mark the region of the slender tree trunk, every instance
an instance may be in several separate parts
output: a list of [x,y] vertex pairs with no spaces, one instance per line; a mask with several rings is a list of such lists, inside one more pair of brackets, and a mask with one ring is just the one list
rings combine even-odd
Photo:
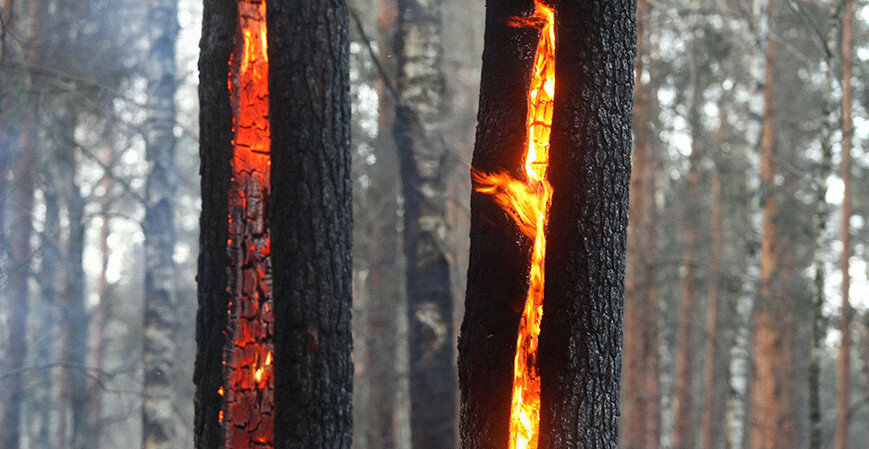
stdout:
[[[360,430],[366,432],[369,448],[393,449],[400,446],[400,408],[398,388],[401,368],[399,353],[400,348],[399,315],[404,297],[402,264],[399,257],[401,241],[398,210],[399,187],[392,177],[400,168],[392,136],[395,108],[395,103],[380,79],[378,86],[380,102],[378,116],[378,135],[375,144],[377,170],[371,180],[370,199],[374,204],[383,206],[375,208],[372,242],[368,256],[369,264],[369,273],[367,281],[368,296],[366,336],[373,340],[365,346],[368,386],[370,398],[367,410],[368,428]],[[394,27],[394,1],[379,1],[381,33],[388,33]],[[390,47],[385,35],[381,41],[386,49]]]
[[678,449],[688,449],[694,446],[693,368],[693,347],[695,286],[695,254],[697,243],[697,206],[700,202],[699,191],[700,148],[702,144],[700,138],[702,125],[701,116],[702,93],[696,73],[694,75],[688,119],[692,139],[689,169],[686,178],[688,195],[684,221],[684,252],[682,264],[683,275],[680,293],[680,306],[677,339],[677,351],[675,369],[674,425],[673,440],[674,447]]
[[273,127],[272,173],[273,195],[271,204],[274,269],[276,359],[275,364],[275,447],[280,449],[299,448],[350,449],[352,433],[351,298],[352,184],[350,174],[350,114],[348,40],[348,7],[344,0],[286,0],[270,2],[268,13],[271,106],[270,118],[287,126]]
[[636,141],[634,145],[633,170],[631,182],[630,213],[626,283],[625,328],[625,388],[622,394],[622,408],[626,412],[623,420],[625,431],[624,445],[630,449],[638,449],[657,446],[657,431],[649,431],[657,419],[657,343],[656,339],[657,303],[653,274],[655,261],[652,217],[655,208],[654,187],[654,169],[650,146],[651,97],[655,92],[653,86],[643,82],[643,57],[648,53],[645,22],[648,16],[648,1],[640,0],[637,5],[638,43],[635,80],[635,105],[634,109]]
[[[716,446],[720,429],[719,420],[723,416],[719,380],[720,363],[719,356],[719,313],[721,269],[723,253],[723,217],[722,176],[720,167],[716,165],[712,181],[712,254],[709,299],[706,323],[706,358],[704,368],[704,381],[705,390],[704,403],[701,418],[701,447],[710,449]],[[723,142],[719,139],[719,152]]]
[[850,356],[851,338],[850,332],[852,311],[849,298],[850,278],[849,274],[851,250],[850,221],[852,212],[851,151],[853,134],[852,111],[852,101],[853,89],[851,80],[853,69],[853,28],[854,0],[845,0],[842,35],[842,151],[841,176],[844,186],[841,227],[842,250],[840,264],[842,279],[841,293],[842,297],[840,330],[841,334],[841,341],[838,364],[837,398],[836,402],[838,415],[835,438],[836,449],[845,449],[849,447],[850,372],[851,368]]
[[450,259],[447,252],[446,189],[443,183],[446,173],[447,150],[441,136],[445,82],[442,67],[442,0],[399,0],[397,21],[398,89],[400,97],[395,114],[394,137],[398,148],[404,199],[404,243],[408,305],[410,363],[411,432],[413,448],[452,448],[456,447],[455,428],[457,408],[455,400],[456,385],[453,361],[452,297],[450,275]]
[[790,300],[781,282],[780,249],[777,225],[778,215],[778,188],[776,184],[774,91],[775,75],[775,38],[774,2],[768,3],[769,30],[766,43],[766,60],[761,148],[761,203],[763,207],[763,221],[760,263],[761,278],[758,299],[755,304],[753,349],[753,382],[751,388],[752,420],[749,441],[751,448],[762,449],[790,447],[795,446],[794,421],[789,381],[792,371],[790,351],[791,342],[788,329],[792,324],[790,318]]
[[[108,240],[111,233],[109,211],[109,203],[107,199],[110,194],[111,182],[109,177],[105,177],[100,183],[106,196],[103,200],[101,206],[101,224],[99,238],[100,267],[96,290],[98,301],[93,314],[92,325],[92,353],[93,367],[99,376],[103,371],[105,354],[105,342],[104,337],[108,311],[108,268],[110,256],[110,250],[108,244]],[[93,382],[90,388],[90,417],[93,435],[92,439],[93,449],[100,449],[102,429],[101,419],[102,411],[102,387],[99,382]],[[105,164],[111,165],[113,158],[113,153],[111,147],[107,147]]]
[[[39,336],[36,358],[40,361],[56,360],[55,344],[56,340],[55,332],[57,317],[54,311],[60,307],[58,286],[59,278],[59,265],[62,260],[60,248],[60,204],[54,169],[46,172],[47,179],[43,188],[43,194],[45,206],[45,224],[40,241],[41,257],[39,279],[43,308],[44,306],[37,331]],[[53,394],[55,390],[52,380],[52,370],[44,369],[38,375],[40,389],[34,405],[33,436],[32,444],[36,447],[51,448],[52,416],[57,405]]]
[[825,333],[823,311],[825,299],[825,265],[823,257],[823,239],[829,216],[829,206],[826,200],[828,185],[827,180],[832,171],[833,142],[832,138],[835,121],[831,99],[833,84],[833,52],[831,48],[829,35],[834,33],[830,30],[823,43],[825,54],[825,59],[822,119],[822,126],[820,135],[821,159],[818,167],[817,186],[815,202],[813,271],[812,322],[811,327],[808,380],[809,396],[809,416],[810,436],[809,445],[810,449],[820,449],[822,444],[822,421],[820,395],[821,353],[822,341]]
[[[555,1],[555,86],[551,155],[547,177],[554,193],[549,214],[545,265],[546,277],[539,351],[539,377],[541,381],[540,448],[614,448],[618,445],[619,383],[621,372],[621,336],[630,162],[633,69],[636,37],[633,1],[579,2]],[[529,288],[528,274],[534,243],[485,191],[472,194],[471,249],[466,308],[459,348],[459,363],[462,392],[461,437],[464,448],[507,447],[510,424],[511,395],[518,326]],[[529,84],[540,32],[534,28],[512,28],[504,19],[529,15],[530,2],[488,0],[479,119],[473,162],[474,170],[490,173],[506,169],[508,177],[524,179]]]
[[64,134],[63,141],[67,143],[62,159],[66,165],[64,173],[64,198],[69,222],[66,243],[66,255],[64,295],[66,303],[62,357],[65,364],[65,372],[61,389],[71,410],[71,432],[69,447],[73,449],[88,449],[92,447],[88,407],[88,385],[89,379],[87,371],[88,336],[88,316],[85,308],[84,244],[85,225],[84,218],[84,201],[77,181],[78,165],[75,155],[77,151],[68,143],[74,141],[73,134],[77,121],[70,104],[60,106],[59,118]]
[[144,398],[142,406],[143,419],[142,448],[147,449],[169,449],[177,446],[177,418],[173,409],[174,392],[173,383],[176,371],[176,352],[175,335],[177,308],[175,297],[175,269],[173,258],[175,243],[174,216],[175,177],[174,149],[176,140],[174,135],[175,119],[174,93],[176,89],[175,60],[175,43],[178,31],[176,0],[149,1],[149,21],[154,31],[148,56],[148,93],[149,115],[145,136],[148,167],[145,198],[146,204],[143,226],[145,237],[144,349]]
[[31,243],[34,185],[34,167],[38,154],[37,104],[34,97],[24,107],[25,115],[18,144],[18,152],[13,181],[14,193],[14,218],[11,229],[12,259],[9,292],[9,299],[6,303],[8,330],[4,347],[3,373],[10,373],[0,385],[0,447],[14,449],[21,447],[21,413],[24,394],[22,374],[16,372],[25,366],[25,359],[27,351],[27,326],[29,307],[29,294],[28,285],[32,255]]

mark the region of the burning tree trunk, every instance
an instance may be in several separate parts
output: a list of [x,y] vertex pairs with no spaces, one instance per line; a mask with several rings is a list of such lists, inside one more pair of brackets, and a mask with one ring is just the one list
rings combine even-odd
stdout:
[[176,447],[177,421],[173,408],[176,355],[175,335],[177,307],[174,296],[175,280],[175,268],[173,258],[175,243],[174,219],[175,175],[174,169],[175,123],[174,97],[176,84],[174,47],[178,32],[176,0],[149,1],[149,21],[154,31],[148,56],[148,98],[149,110],[148,125],[145,135],[148,166],[145,200],[145,219],[143,223],[145,238],[144,348],[143,425],[143,449],[168,449]]
[[644,64],[643,57],[650,51],[645,23],[648,17],[649,6],[647,0],[639,0],[637,6],[638,42],[635,82],[635,137],[631,188],[626,277],[624,389],[622,395],[624,434],[624,446],[630,449],[639,449],[658,446],[658,423],[657,322],[657,299],[655,283],[655,197],[654,163],[651,146],[652,97],[655,93],[654,86],[642,80]]
[[[559,1],[551,5],[521,1],[488,1],[478,131],[473,163],[476,192],[472,197],[471,250],[465,318],[462,327],[459,364],[462,389],[462,444],[468,448],[486,447],[535,448],[616,447],[621,346],[624,257],[627,219],[633,73],[635,50],[634,10],[629,1],[576,3]],[[596,428],[593,435],[583,429]],[[576,415],[578,408],[589,412]]]
[[842,297],[840,329],[841,335],[841,343],[838,362],[837,408],[838,416],[835,437],[836,449],[844,449],[849,447],[850,389],[850,354],[851,340],[850,329],[852,312],[849,299],[850,279],[849,271],[851,251],[850,220],[852,212],[851,153],[853,134],[852,111],[852,102],[853,88],[851,80],[853,69],[853,30],[854,0],[845,0],[842,34],[842,149],[841,175],[844,186],[842,207],[841,230],[842,250],[840,264],[842,278],[841,293]]
[[399,99],[395,115],[394,134],[400,159],[404,202],[404,239],[409,331],[411,426],[413,448],[455,448],[456,388],[452,346],[454,340],[450,270],[450,259],[447,253],[446,190],[443,181],[446,174],[447,149],[441,135],[445,81],[442,69],[442,0],[399,0],[397,22],[398,87]]
[[749,431],[749,444],[752,448],[761,449],[795,447],[792,401],[789,391],[792,365],[790,346],[789,300],[780,281],[781,269],[777,227],[778,207],[778,188],[776,184],[774,91],[775,75],[775,40],[774,1],[768,4],[769,29],[766,44],[766,60],[762,130],[760,154],[761,188],[761,202],[763,209],[763,225],[761,239],[760,272],[761,276],[758,295],[754,312],[754,329],[752,353],[753,363],[753,381],[751,386],[752,422]]
[[[304,2],[285,0],[214,0],[205,3],[201,61],[201,140],[203,205],[200,243],[198,337],[195,445],[200,448],[350,447],[352,366],[350,359],[350,238],[349,113],[346,4],[341,1]],[[283,124],[271,134],[270,117]]]

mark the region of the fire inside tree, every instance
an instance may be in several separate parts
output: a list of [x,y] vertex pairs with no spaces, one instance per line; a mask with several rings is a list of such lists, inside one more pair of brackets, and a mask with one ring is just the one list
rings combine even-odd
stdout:
[[536,449],[538,445],[540,413],[540,381],[538,360],[538,342],[542,317],[545,273],[544,266],[546,243],[545,226],[553,189],[545,177],[549,162],[549,151],[555,87],[555,33],[553,8],[535,0],[535,10],[531,16],[514,18],[510,24],[519,27],[533,27],[539,29],[540,33],[528,95],[527,132],[527,148],[525,156],[525,181],[516,180],[508,173],[488,174],[476,171],[472,172],[477,191],[492,195],[497,203],[509,214],[524,235],[533,240],[530,268],[530,282],[519,326],[514,363],[514,374],[510,416],[509,449]]
[[238,0],[238,33],[234,50],[230,59],[229,88],[233,112],[233,156],[229,195],[228,238],[227,245],[230,261],[227,290],[230,296],[226,334],[228,338],[224,351],[224,383],[217,391],[225,400],[219,417],[224,429],[224,444],[227,449],[264,449],[273,447],[274,380],[272,370],[274,328],[268,208],[270,192],[270,142],[267,41],[266,36],[266,0]]

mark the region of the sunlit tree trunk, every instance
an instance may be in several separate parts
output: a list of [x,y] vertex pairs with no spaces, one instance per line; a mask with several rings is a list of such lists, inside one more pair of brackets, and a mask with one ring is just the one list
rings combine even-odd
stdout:
[[852,212],[851,151],[853,135],[852,108],[853,87],[851,80],[853,69],[853,30],[854,0],[845,0],[842,35],[842,152],[841,173],[844,189],[842,207],[841,230],[842,251],[840,262],[840,268],[842,276],[841,295],[842,295],[840,328],[841,340],[838,363],[837,401],[837,421],[835,443],[837,449],[845,449],[849,447],[850,374],[851,368],[850,356],[851,338],[850,332],[852,311],[849,299],[850,277],[849,273],[851,250],[850,221]]
[[792,371],[790,327],[790,301],[782,283],[777,220],[779,215],[777,198],[779,187],[776,182],[774,89],[775,77],[775,51],[776,33],[774,8],[775,2],[770,1],[767,7],[769,30],[766,42],[766,59],[761,146],[760,150],[761,202],[763,210],[760,264],[760,286],[754,312],[754,331],[752,347],[753,369],[753,380],[751,388],[752,419],[749,431],[749,443],[752,448],[761,449],[794,447],[795,442],[792,401],[789,381]]
[[[614,448],[618,446],[619,386],[621,371],[621,332],[630,163],[632,99],[636,38],[634,1],[580,2],[556,1],[555,6],[555,92],[550,159],[548,175],[554,193],[548,221],[542,327],[539,342],[539,371],[541,383],[540,448]],[[471,247],[466,306],[459,348],[459,368],[462,391],[461,434],[463,448],[507,448],[510,423],[511,395],[518,323],[527,293],[531,243],[490,195],[475,191],[471,199]],[[529,83],[539,30],[510,27],[505,19],[529,14],[532,2],[488,0],[479,113],[473,168],[486,173],[505,169],[515,179],[522,179],[527,135],[526,120]]]
[[400,160],[404,213],[404,239],[409,332],[410,370],[411,434],[413,448],[454,448],[456,444],[456,385],[453,356],[452,294],[450,276],[450,258],[447,252],[446,189],[443,182],[446,175],[447,149],[442,135],[445,83],[443,70],[442,17],[442,0],[398,0],[396,49],[398,58],[398,101],[395,115],[394,134]]
[[652,97],[655,93],[654,86],[643,82],[644,59],[648,54],[647,30],[645,23],[648,17],[648,4],[646,0],[640,0],[637,5],[638,51],[636,62],[634,115],[636,140],[634,145],[630,203],[630,216],[627,249],[625,324],[625,382],[622,397],[624,444],[629,449],[638,449],[657,446],[657,430],[652,430],[658,418],[657,357],[657,299],[654,281],[655,257],[654,224],[654,164],[651,152],[651,143]]
[[[111,253],[108,244],[108,240],[111,233],[109,209],[110,205],[111,179],[107,176],[100,182],[105,196],[101,201],[100,219],[101,223],[98,243],[100,258],[100,267],[97,280],[96,291],[98,302],[93,313],[92,326],[92,357],[94,369],[99,376],[103,372],[105,355],[105,331],[109,305],[108,304],[108,267]],[[92,439],[93,449],[100,449],[101,445],[102,425],[101,421],[102,409],[102,385],[95,381],[90,388],[90,417],[93,435]],[[105,164],[111,166],[113,159],[113,150],[109,145],[106,149]]]
[[178,419],[173,410],[176,363],[175,335],[177,308],[175,297],[175,268],[173,257],[175,244],[174,213],[176,175],[174,158],[175,150],[175,113],[174,96],[176,88],[175,59],[175,47],[178,31],[176,0],[149,1],[148,17],[152,32],[147,60],[149,117],[145,134],[148,175],[146,182],[144,231],[145,237],[144,350],[143,422],[142,445],[143,449],[170,449],[178,446],[176,439]]

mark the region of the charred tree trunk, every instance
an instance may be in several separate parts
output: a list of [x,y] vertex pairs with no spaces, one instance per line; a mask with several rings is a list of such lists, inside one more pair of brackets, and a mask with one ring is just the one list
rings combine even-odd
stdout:
[[[619,379],[621,372],[621,330],[630,161],[633,70],[636,45],[634,1],[555,2],[555,94],[548,179],[554,192],[549,213],[545,267],[546,275],[539,353],[539,374],[541,382],[540,448],[616,448],[618,443]],[[476,191],[471,198],[471,249],[465,315],[459,347],[459,366],[461,390],[461,435],[463,448],[500,448],[508,446],[513,372],[519,320],[529,286],[528,272],[532,242],[490,196]],[[510,27],[506,18],[528,16],[533,3],[519,0],[488,0],[480,104],[473,168],[478,171],[506,170],[514,179],[523,179],[529,85],[539,30]]]
[[404,203],[404,249],[406,261],[406,283],[408,306],[410,368],[411,435],[413,447],[422,449],[451,448],[456,447],[456,384],[453,359],[452,297],[450,275],[450,259],[447,253],[446,192],[444,181],[446,174],[447,150],[441,134],[443,117],[445,81],[442,69],[442,0],[399,0],[397,21],[398,91],[400,97],[396,109],[394,135],[399,155]]
[[779,188],[776,184],[774,88],[775,78],[775,35],[774,2],[770,1],[767,7],[769,29],[766,44],[766,60],[762,130],[760,153],[761,203],[763,210],[763,223],[761,239],[760,272],[761,277],[758,296],[754,311],[754,331],[752,348],[753,370],[753,381],[751,386],[752,422],[749,431],[749,443],[752,448],[763,449],[790,447],[795,446],[794,422],[789,383],[792,371],[790,328],[790,301],[781,281],[781,253],[777,223],[779,214],[777,197]]
[[176,0],[149,1],[149,22],[153,29],[148,56],[148,92],[149,116],[145,135],[148,170],[145,198],[145,219],[143,223],[145,243],[144,342],[144,397],[142,405],[143,422],[142,445],[143,449],[169,449],[177,446],[176,436],[178,419],[173,410],[173,383],[176,371],[176,352],[175,335],[177,308],[175,297],[175,269],[173,258],[175,243],[174,215],[175,177],[175,113],[174,96],[176,88],[175,61],[175,47],[178,31]]
[[350,449],[352,433],[351,289],[352,269],[351,257],[352,223],[350,161],[350,116],[348,34],[348,7],[345,0],[276,0],[269,4],[268,16],[271,102],[270,118],[285,125],[273,128],[272,199],[275,317],[275,447],[280,449],[299,448]]
[[850,384],[851,362],[850,358],[851,338],[851,322],[852,312],[849,298],[851,243],[850,220],[852,212],[851,153],[853,135],[852,106],[853,87],[851,79],[853,71],[853,32],[854,0],[845,0],[842,34],[842,145],[841,177],[844,187],[842,207],[841,232],[842,249],[840,263],[842,278],[841,293],[842,297],[840,326],[841,340],[838,363],[837,404],[837,423],[835,437],[835,448],[844,449],[849,448]]
[[624,389],[622,395],[622,409],[626,411],[622,421],[624,428],[624,446],[629,449],[638,449],[658,446],[658,422],[657,340],[657,300],[654,271],[656,262],[655,237],[654,159],[651,153],[652,96],[656,93],[653,85],[643,82],[644,58],[648,53],[647,29],[645,23],[648,17],[648,1],[640,0],[637,5],[638,51],[636,62],[634,116],[636,121],[631,188],[626,277]]
[[[205,3],[200,69],[201,143],[203,206],[201,220],[197,330],[195,446],[204,449],[229,447],[242,432],[253,431],[245,439],[258,448],[349,448],[352,431],[352,377],[350,317],[351,299],[351,207],[349,145],[349,96],[347,6],[342,0],[299,1],[291,0],[250,1],[210,0]],[[268,370],[261,382],[258,368],[256,399],[247,391],[235,392],[225,376],[241,376],[241,384],[250,384],[251,366],[239,365],[237,372],[223,366],[225,356],[232,362],[260,357],[265,349],[270,350],[264,365]],[[255,26],[264,38],[267,24],[267,40],[242,41],[241,26]],[[236,148],[254,165],[234,174]],[[226,332],[242,329],[242,341],[226,336]],[[265,338],[248,347],[248,334]],[[245,69],[253,69],[256,77],[239,78]],[[268,120],[272,118],[283,126],[269,130]],[[241,258],[239,249],[253,249],[255,253]],[[223,394],[240,399],[225,405]],[[274,363],[270,360],[273,335]],[[227,82],[227,65],[233,77]],[[254,142],[258,147],[239,147]],[[244,309],[233,307],[235,299]],[[273,415],[275,434],[269,421]]]

